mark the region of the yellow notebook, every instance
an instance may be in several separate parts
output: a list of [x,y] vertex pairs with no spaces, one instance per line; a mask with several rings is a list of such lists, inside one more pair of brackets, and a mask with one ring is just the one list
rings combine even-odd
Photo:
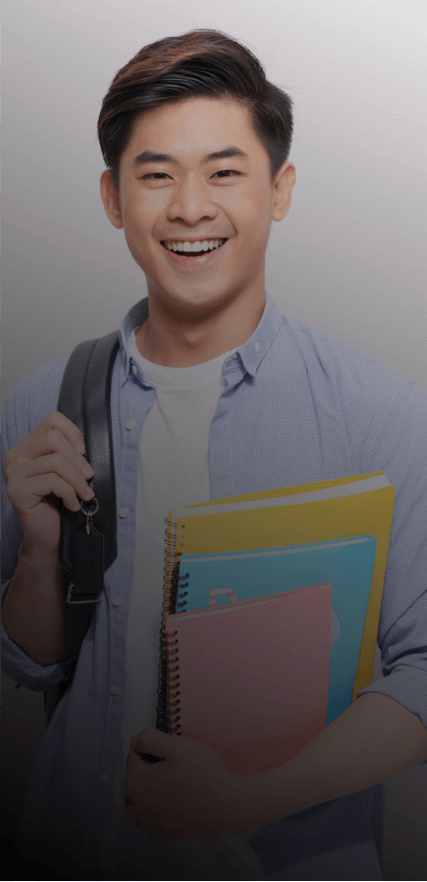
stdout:
[[[181,554],[198,554],[245,550],[328,541],[352,536],[372,534],[377,541],[371,587],[352,698],[354,701],[358,691],[371,683],[393,513],[395,490],[383,472],[372,473],[242,495],[203,503],[170,512],[167,536],[167,562],[165,584],[165,615],[172,611],[170,607],[172,570],[178,566]],[[294,498],[303,495],[301,499]]]

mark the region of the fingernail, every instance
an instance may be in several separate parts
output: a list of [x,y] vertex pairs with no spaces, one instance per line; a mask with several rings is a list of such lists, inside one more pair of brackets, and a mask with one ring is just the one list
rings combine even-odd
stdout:
[[92,499],[95,494],[93,490],[89,487],[86,487],[88,488],[84,491],[84,495],[85,499]]
[[94,475],[93,467],[92,469],[91,465],[87,463],[82,467],[82,471],[84,475],[88,478]]

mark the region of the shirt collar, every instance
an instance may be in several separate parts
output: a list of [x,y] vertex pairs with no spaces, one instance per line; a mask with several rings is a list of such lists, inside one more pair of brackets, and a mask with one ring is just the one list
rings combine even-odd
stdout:
[[[235,351],[237,352],[227,358],[224,367],[223,376],[228,374],[228,365],[230,371],[236,367],[236,360],[240,359],[244,371],[255,377],[258,366],[274,339],[284,319],[267,290],[264,310],[259,323],[249,340]],[[123,368],[127,377],[132,369],[133,361],[129,348],[129,342],[132,332],[144,322],[148,315],[148,297],[133,305],[125,316],[120,326],[120,345]]]

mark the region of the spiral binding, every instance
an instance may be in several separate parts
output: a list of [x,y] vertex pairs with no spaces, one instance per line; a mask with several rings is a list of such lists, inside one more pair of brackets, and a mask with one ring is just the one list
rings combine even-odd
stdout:
[[175,613],[185,612],[187,600],[182,599],[188,596],[188,592],[184,590],[189,585],[188,581],[183,581],[189,578],[189,573],[187,573],[177,577],[177,591],[178,589]]
[[[179,665],[176,664],[179,660],[179,650],[177,645],[175,649],[171,648],[179,642],[175,638],[178,632],[176,630],[169,635],[167,642],[167,698],[168,710],[167,717],[169,732],[180,735],[179,729],[181,728],[179,721],[181,719],[179,715],[180,711],[179,686],[179,673],[175,673],[179,670]],[[170,665],[175,662],[175,668]],[[171,657],[176,656],[176,658]],[[169,675],[174,674],[174,676]]]
[[[175,554],[176,528],[169,517],[164,519],[167,526],[165,532],[164,575],[165,590],[163,600],[159,647],[159,653],[156,728],[168,734],[172,731],[168,715],[168,641],[165,629],[165,620],[166,614],[174,613],[176,607],[178,587],[180,553]],[[177,556],[177,562],[173,563]]]

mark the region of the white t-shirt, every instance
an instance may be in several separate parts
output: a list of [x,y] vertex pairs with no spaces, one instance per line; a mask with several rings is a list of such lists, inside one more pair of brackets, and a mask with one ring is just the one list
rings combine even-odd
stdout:
[[155,855],[182,862],[181,867],[193,867],[195,879],[242,879],[264,879],[255,848],[242,837],[217,836],[195,841],[182,840],[168,846],[154,847],[124,812],[125,795],[123,791],[130,740],[148,726],[155,728],[160,627],[162,611],[166,520],[172,509],[210,500],[210,481],[208,447],[210,426],[220,394],[228,382],[220,375],[224,360],[233,350],[207,362],[192,367],[174,368],[159,366],[143,358],[137,348],[133,331],[129,343],[130,353],[143,369],[144,377],[156,388],[156,399],[145,419],[139,443],[138,483],[136,507],[136,539],[134,569],[126,636],[126,688],[122,738],[122,757],[115,778],[115,796],[101,851],[101,861],[116,860],[116,870],[125,873],[124,859],[146,870]]

